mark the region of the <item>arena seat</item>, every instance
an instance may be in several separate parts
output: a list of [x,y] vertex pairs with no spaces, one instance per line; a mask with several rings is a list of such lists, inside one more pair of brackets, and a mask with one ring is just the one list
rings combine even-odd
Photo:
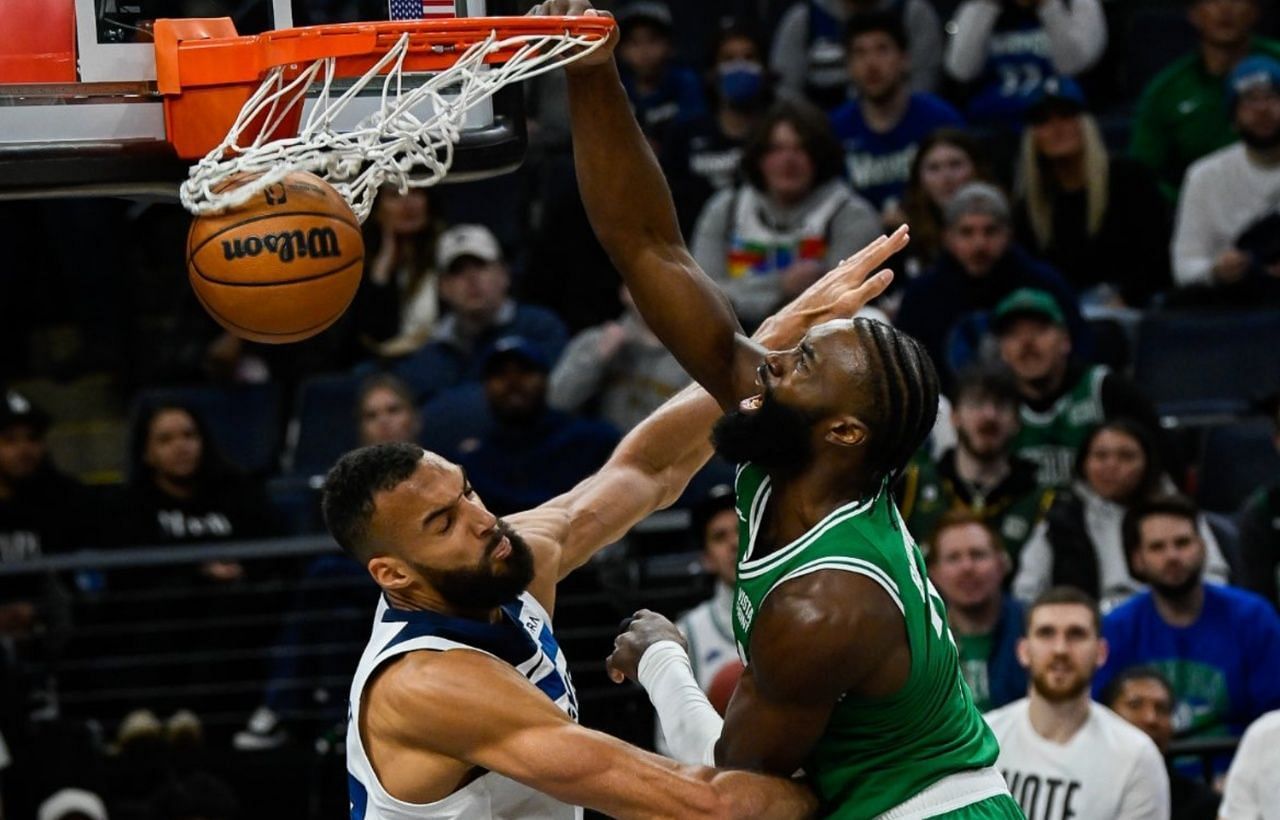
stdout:
[[141,392],[134,403],[138,406],[170,401],[189,407],[204,418],[220,451],[238,466],[255,475],[263,475],[273,470],[280,446],[281,391],[275,383],[224,387],[196,386],[157,389]]
[[1261,418],[1212,428],[1208,430],[1203,440],[1197,484],[1197,495],[1200,505],[1207,509],[1224,512],[1235,512],[1254,489],[1280,476],[1280,456],[1273,443],[1273,424],[1269,419]]
[[489,430],[493,423],[483,386],[479,383],[468,383],[444,391],[428,402],[421,408],[423,427],[421,442],[427,449],[450,458],[456,458],[458,445],[468,439],[481,437]]
[[1181,419],[1220,415],[1244,415],[1252,400],[1280,389],[1280,357],[1275,354],[1276,339],[1280,339],[1280,311],[1171,311],[1149,313],[1140,323],[1134,361],[1134,378],[1139,387],[1154,401],[1162,415]]
[[361,378],[347,374],[331,374],[310,378],[299,386],[294,414],[288,425],[283,470],[286,475],[301,476],[323,475],[343,453],[357,445],[354,415],[354,408]]

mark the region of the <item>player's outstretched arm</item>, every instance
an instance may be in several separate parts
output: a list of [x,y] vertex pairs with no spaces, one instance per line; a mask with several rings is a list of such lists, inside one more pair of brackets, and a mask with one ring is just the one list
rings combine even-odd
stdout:
[[[509,517],[511,524],[527,535],[540,536],[539,543],[559,545],[558,572],[545,581],[548,588],[535,591],[540,600],[549,600],[554,582],[587,561],[596,551],[622,537],[632,526],[652,512],[674,503],[692,476],[710,457],[709,431],[721,414],[719,406],[703,391],[692,385],[667,402],[627,435],[603,467],[568,492],[530,511]],[[892,251],[894,240],[883,237],[818,280],[757,330],[756,339],[770,348],[793,347],[811,325],[852,315],[885,290],[893,278],[887,270],[867,277]]]
[[[751,658],[721,722],[698,686],[686,657],[683,639],[667,619],[648,611],[637,612],[626,631],[619,635],[606,665],[615,683],[627,678],[641,682],[649,693],[674,756],[682,761],[712,763],[787,775],[799,769],[825,729],[837,702],[849,691],[895,690],[909,669],[909,658],[891,656],[906,644],[902,616],[886,592],[864,577],[843,572],[818,571],[784,583],[765,600],[751,637]],[[649,670],[640,676],[642,657]]]
[[381,750],[393,752],[387,767],[410,760],[415,752],[475,766],[507,776],[566,803],[589,807],[618,818],[796,818],[808,816],[817,806],[811,792],[799,785],[780,778],[675,763],[574,723],[516,670],[482,653],[458,650],[439,653],[410,653],[382,674],[369,691],[361,732]]

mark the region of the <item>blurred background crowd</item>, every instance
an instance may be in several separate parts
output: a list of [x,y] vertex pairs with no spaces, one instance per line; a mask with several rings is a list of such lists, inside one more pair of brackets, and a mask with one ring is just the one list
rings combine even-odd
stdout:
[[[919,338],[933,357],[947,393],[932,437],[898,481],[897,499],[948,607],[968,682],[985,710],[1026,696],[1029,673],[1015,653],[1025,605],[1052,588],[1072,586],[1100,602],[1111,655],[1092,682],[1096,695],[1151,735],[1175,774],[1174,817],[1210,817],[1237,738],[1280,697],[1280,86],[1280,10],[1263,0],[716,0],[664,2],[605,3],[622,25],[617,60],[637,117],[669,181],[682,228],[698,263],[726,291],[747,331],[873,237],[909,223],[912,243],[895,263],[895,285],[866,312]],[[575,181],[563,76],[548,75],[526,85],[530,153],[522,169],[503,177],[404,193],[383,189],[365,226],[365,281],[341,322],[309,341],[275,348],[239,341],[203,314],[183,276],[187,214],[174,202],[102,198],[0,202],[0,737],[0,796],[10,817],[342,817],[342,735],[348,679],[366,636],[376,587],[323,536],[316,495],[326,468],[357,444],[412,439],[462,465],[489,508],[504,515],[552,498],[598,468],[623,434],[689,380],[644,324],[591,232]],[[651,744],[651,712],[636,690],[608,685],[601,666],[618,617],[641,605],[683,617],[701,683],[724,697],[734,662],[727,591],[733,575],[732,466],[713,461],[680,500],[568,582],[557,621],[581,691],[583,722]],[[312,0],[299,23],[378,17],[378,4]]]

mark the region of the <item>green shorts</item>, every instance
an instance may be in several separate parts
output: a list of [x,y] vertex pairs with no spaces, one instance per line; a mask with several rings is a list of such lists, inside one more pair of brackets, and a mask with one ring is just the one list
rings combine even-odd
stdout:
[[973,804],[937,816],[932,820],[1025,820],[1024,814],[1010,795],[997,795]]

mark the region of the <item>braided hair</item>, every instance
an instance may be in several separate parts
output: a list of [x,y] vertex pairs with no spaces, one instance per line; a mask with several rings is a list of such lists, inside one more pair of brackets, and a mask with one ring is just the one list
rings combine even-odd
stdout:
[[931,432],[936,419],[939,396],[939,382],[933,363],[922,345],[915,339],[882,322],[856,317],[852,324],[868,356],[873,403],[872,432],[868,462],[875,479],[895,478]]

